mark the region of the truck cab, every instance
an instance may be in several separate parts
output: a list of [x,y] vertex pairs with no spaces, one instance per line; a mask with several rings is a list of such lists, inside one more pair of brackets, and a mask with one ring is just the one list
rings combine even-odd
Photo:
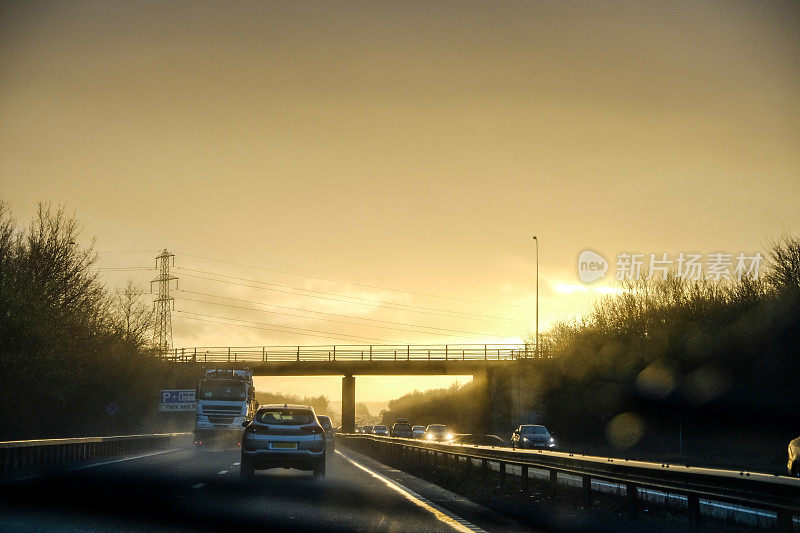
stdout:
[[256,406],[252,372],[248,369],[206,369],[203,377],[198,383],[196,396],[197,406],[195,434],[195,444],[199,446],[210,444],[226,443],[231,444],[239,442],[242,432],[242,423],[252,419]]

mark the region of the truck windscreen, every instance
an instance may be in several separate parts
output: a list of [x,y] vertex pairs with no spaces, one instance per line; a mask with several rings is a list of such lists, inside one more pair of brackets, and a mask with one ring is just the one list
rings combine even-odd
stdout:
[[201,380],[198,399],[205,400],[211,399],[218,400],[245,400],[247,397],[247,387],[245,383],[237,380],[222,380],[217,379],[213,380]]

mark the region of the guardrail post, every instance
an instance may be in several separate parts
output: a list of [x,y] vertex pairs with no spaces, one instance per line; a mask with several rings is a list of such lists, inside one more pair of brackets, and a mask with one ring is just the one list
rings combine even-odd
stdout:
[[502,461],[498,462],[499,468],[499,480],[502,486],[503,484],[504,486],[506,479],[506,463]]
[[448,359],[448,345],[445,345],[445,361],[449,360]]
[[481,475],[483,479],[488,479],[489,466],[488,461],[487,459],[481,459]]
[[407,345],[407,361],[410,361],[410,345]]
[[627,483],[626,486],[626,507],[627,513],[630,518],[635,518],[637,511],[638,501],[638,488],[635,484]]
[[229,346],[227,349],[227,362],[230,363],[231,348]]
[[373,348],[371,344],[369,347],[369,360],[372,361],[372,356]]
[[777,512],[777,529],[780,531],[789,532],[793,532],[793,516],[792,512],[784,509]]
[[488,350],[487,345],[485,345],[484,348],[484,360],[487,360],[488,356],[487,352]]
[[558,470],[549,470],[549,492],[551,497],[555,497],[557,495],[558,477]]
[[582,476],[582,503],[583,507],[587,509],[591,507],[592,500],[591,483],[591,476]]
[[298,363],[300,360],[300,348],[298,345],[297,350],[296,359]]
[[262,346],[262,362],[266,362],[266,354],[265,347]]
[[333,361],[336,361],[336,345],[333,345]]
[[521,465],[521,487],[523,492],[528,492],[529,482],[528,469],[528,465]]
[[689,521],[695,531],[699,531],[701,527],[702,516],[700,512],[699,495],[695,494],[687,494],[687,509],[689,517]]

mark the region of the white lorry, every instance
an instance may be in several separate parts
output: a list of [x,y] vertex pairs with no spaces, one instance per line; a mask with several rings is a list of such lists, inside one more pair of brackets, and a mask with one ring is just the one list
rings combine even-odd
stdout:
[[253,418],[257,405],[252,371],[248,369],[206,369],[203,377],[198,384],[196,396],[197,406],[195,432],[195,444],[199,446],[211,444],[231,444],[240,442],[243,430],[242,423]]

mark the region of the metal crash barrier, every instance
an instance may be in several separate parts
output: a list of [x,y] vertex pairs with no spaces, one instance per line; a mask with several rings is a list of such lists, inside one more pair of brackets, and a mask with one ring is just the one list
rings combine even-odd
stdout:
[[129,454],[136,452],[159,449],[185,444],[191,437],[192,433],[164,433],[160,434],[128,435],[122,436],[29,440],[0,442],[0,474],[18,470],[90,460],[95,458]]
[[608,482],[618,485],[623,489],[617,494],[625,499],[628,515],[635,516],[643,491],[652,491],[686,497],[686,509],[693,524],[699,525],[702,520],[700,501],[722,502],[775,513],[778,529],[792,532],[794,516],[800,515],[800,480],[784,476],[612,458],[543,450],[515,450],[511,448],[425,442],[411,439],[352,434],[337,434],[337,440],[345,446],[399,468],[414,466],[433,470],[442,468],[466,476],[478,476],[485,480],[496,475],[501,483],[507,482],[510,466],[519,471],[521,489],[528,491],[530,480],[529,471],[535,470],[542,474],[552,496],[558,491],[559,475],[580,479],[583,507],[592,506],[593,482]]

